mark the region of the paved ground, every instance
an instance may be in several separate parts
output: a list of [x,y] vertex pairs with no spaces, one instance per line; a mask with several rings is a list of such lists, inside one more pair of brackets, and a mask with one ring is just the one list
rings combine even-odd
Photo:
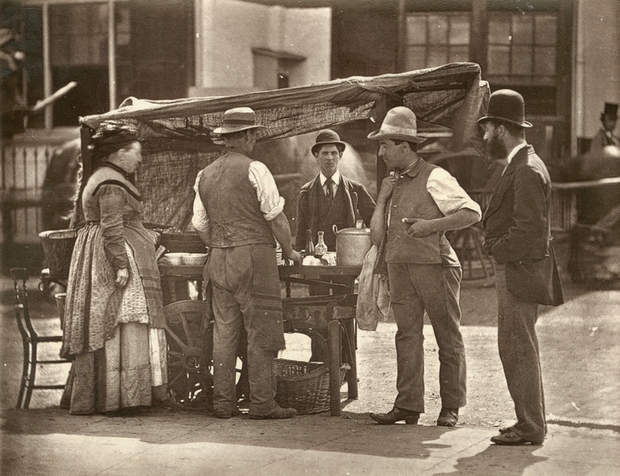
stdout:
[[[36,392],[30,411],[13,410],[21,362],[21,348],[10,306],[7,280],[0,280],[2,301],[0,327],[1,342],[0,401],[2,423],[0,473],[10,475],[140,475],[205,474],[209,475],[378,474],[564,475],[620,475],[620,318],[620,291],[569,287],[569,301],[562,307],[545,310],[538,325],[549,422],[549,434],[544,446],[498,447],[488,442],[499,426],[509,423],[514,415],[496,349],[496,332],[493,319],[493,289],[467,282],[463,289],[464,335],[468,358],[469,405],[463,409],[460,424],[455,430],[433,426],[439,409],[436,348],[430,326],[425,326],[427,367],[427,408],[419,426],[378,426],[366,416],[368,411],[388,411],[394,398],[395,365],[393,343],[394,323],[381,323],[376,332],[358,332],[359,400],[344,402],[343,417],[331,417],[327,414],[301,416],[291,420],[267,422],[249,420],[246,416],[221,421],[203,413],[151,410],[115,417],[95,416],[73,416],[57,408],[58,392]],[[37,322],[43,328],[56,326],[52,300],[34,305]],[[287,357],[302,358],[306,348],[293,338]],[[42,378],[58,378],[58,372],[42,374]]]

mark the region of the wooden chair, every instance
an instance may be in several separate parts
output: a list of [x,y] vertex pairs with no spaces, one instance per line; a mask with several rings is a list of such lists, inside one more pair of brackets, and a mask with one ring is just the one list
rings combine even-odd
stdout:
[[30,318],[28,303],[28,295],[26,283],[28,276],[26,268],[11,268],[10,272],[14,282],[14,294],[15,302],[14,307],[17,324],[21,335],[23,346],[23,368],[16,408],[28,409],[33,390],[64,389],[65,384],[36,384],[37,365],[70,363],[70,360],[60,358],[51,360],[46,359],[38,360],[38,344],[55,343],[62,342],[62,335],[40,335],[35,329]]

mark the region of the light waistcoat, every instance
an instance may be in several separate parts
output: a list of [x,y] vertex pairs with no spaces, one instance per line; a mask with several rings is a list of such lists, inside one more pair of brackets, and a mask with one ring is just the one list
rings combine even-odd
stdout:
[[391,263],[439,264],[443,262],[450,266],[460,266],[456,254],[449,243],[443,232],[436,233],[420,238],[415,238],[406,233],[411,224],[403,223],[402,218],[418,218],[429,220],[444,217],[427,189],[427,181],[432,171],[436,166],[427,163],[420,158],[411,170],[401,175],[396,184],[389,205],[389,216],[388,237],[385,262]]

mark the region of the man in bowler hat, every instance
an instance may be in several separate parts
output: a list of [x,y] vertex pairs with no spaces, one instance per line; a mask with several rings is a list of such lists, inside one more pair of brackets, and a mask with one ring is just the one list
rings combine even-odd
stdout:
[[281,244],[283,256],[301,265],[301,255],[292,249],[289,222],[283,211],[284,200],[279,194],[275,181],[268,168],[261,162],[251,159],[250,155],[257,141],[257,129],[265,127],[256,123],[254,111],[246,106],[225,111],[223,125],[213,131],[221,135],[225,143],[224,153],[198,174],[194,188],[196,195],[193,207],[192,225],[209,248],[209,257],[204,271],[213,287],[212,303],[214,314],[213,355],[214,383],[214,415],[219,418],[230,418],[239,414],[235,382],[237,351],[242,326],[247,332],[247,356],[250,397],[249,417],[253,419],[273,419],[292,418],[296,413],[295,409],[280,407],[275,401],[276,378],[273,369],[273,357],[285,347],[280,286],[276,258],[276,239]]
[[464,345],[460,329],[461,312],[459,300],[462,271],[457,255],[444,235],[446,231],[463,229],[479,221],[481,217],[480,206],[468,196],[455,179],[445,169],[428,163],[417,154],[417,146],[426,140],[418,135],[416,116],[409,108],[400,106],[392,109],[388,112],[379,130],[369,134],[368,138],[379,142],[378,154],[391,172],[382,182],[371,224],[372,242],[380,247],[379,256],[384,255],[391,293],[390,298],[397,326],[396,341],[397,365],[397,396],[392,410],[387,413],[370,413],[371,417],[380,424],[393,424],[401,420],[408,424],[417,424],[420,413],[424,413],[424,340],[423,329],[425,310],[428,315],[437,341],[440,364],[439,377],[442,408],[437,420],[437,425],[451,427],[457,425],[459,408],[466,404],[466,366]]
[[311,151],[318,163],[320,170],[319,174],[312,180],[302,186],[299,194],[296,245],[296,249],[300,250],[305,248],[307,230],[310,230],[315,243],[318,231],[323,231],[326,245],[330,251],[335,251],[336,237],[333,231],[333,224],[339,229],[354,227],[357,220],[363,220],[368,227],[375,207],[375,202],[363,185],[342,175],[339,170],[338,166],[346,146],[335,131],[326,128],[318,133]]
[[500,429],[500,434],[490,440],[499,445],[543,444],[547,430],[537,334],[535,329],[539,304],[558,305],[564,301],[551,242],[550,225],[551,182],[546,166],[525,138],[525,130],[533,125],[525,120],[524,98],[514,90],[502,89],[491,94],[487,114],[478,120],[484,132],[484,140],[490,159],[501,162],[505,168],[496,185],[483,219],[486,234],[484,248],[494,261],[498,304],[498,348],[509,391],[514,403],[517,421],[513,426]]
[[[311,151],[318,163],[320,171],[315,178],[302,186],[299,193],[295,248],[300,251],[306,248],[308,229],[315,245],[319,231],[324,231],[324,239],[329,251],[336,251],[336,238],[334,227],[339,230],[356,226],[356,221],[362,220],[368,227],[375,207],[375,202],[363,185],[342,175],[339,170],[338,166],[346,146],[335,131],[326,128],[318,133]],[[321,281],[332,284],[311,285],[309,291],[310,295],[325,295],[330,293],[330,288],[333,294],[345,294],[352,280],[348,277],[336,277],[322,276]],[[326,361],[326,349],[323,341],[313,337],[311,343],[312,354],[309,361]]]

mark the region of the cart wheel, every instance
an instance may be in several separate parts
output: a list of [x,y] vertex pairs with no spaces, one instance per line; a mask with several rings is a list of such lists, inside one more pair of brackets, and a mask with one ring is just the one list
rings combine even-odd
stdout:
[[212,324],[210,307],[207,302],[186,300],[172,303],[165,307],[167,340],[168,344],[168,397],[171,404],[176,407],[187,410],[212,410],[213,401],[212,352]]

